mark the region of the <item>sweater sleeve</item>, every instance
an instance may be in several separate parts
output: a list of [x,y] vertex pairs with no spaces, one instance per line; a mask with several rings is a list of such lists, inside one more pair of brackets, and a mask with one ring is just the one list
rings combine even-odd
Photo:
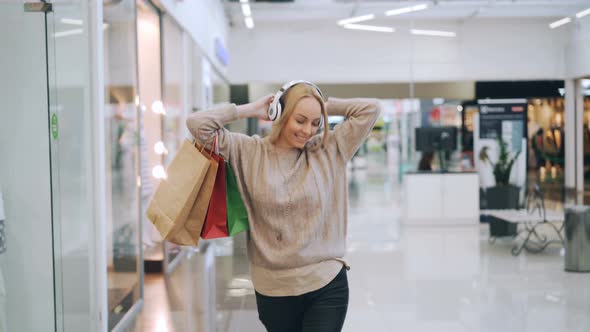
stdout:
[[345,120],[341,123],[337,125],[331,133],[337,145],[339,151],[345,160],[350,160],[368,135],[375,124],[380,114],[381,109],[378,100],[374,99],[363,99],[359,98],[353,99],[347,99],[329,98],[327,105],[327,109],[328,115],[335,115],[344,116]]
[[192,114],[187,117],[186,124],[193,137],[210,150],[213,146],[214,136],[217,135],[217,143],[220,154],[227,160],[236,158],[235,154],[242,150],[240,146],[253,138],[246,135],[231,132],[227,129],[224,126],[238,119],[238,112],[235,104],[219,104],[205,111],[199,111]]

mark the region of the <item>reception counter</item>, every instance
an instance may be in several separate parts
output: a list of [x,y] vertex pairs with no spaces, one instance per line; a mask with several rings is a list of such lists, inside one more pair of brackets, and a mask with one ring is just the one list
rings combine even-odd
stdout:
[[404,188],[403,221],[407,224],[431,224],[436,225],[445,224],[454,225],[479,224],[479,178],[477,172],[409,172],[404,175]]

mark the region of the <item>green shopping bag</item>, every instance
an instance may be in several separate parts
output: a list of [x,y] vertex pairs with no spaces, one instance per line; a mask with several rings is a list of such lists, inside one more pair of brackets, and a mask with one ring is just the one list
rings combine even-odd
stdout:
[[239,191],[235,175],[233,170],[229,163],[226,163],[226,186],[227,208],[227,223],[229,235],[233,236],[241,232],[249,229],[248,218],[247,211]]

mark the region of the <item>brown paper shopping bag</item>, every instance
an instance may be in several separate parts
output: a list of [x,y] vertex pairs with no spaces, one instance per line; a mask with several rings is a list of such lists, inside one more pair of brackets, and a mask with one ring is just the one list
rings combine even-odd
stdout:
[[181,245],[193,245],[197,243],[187,227],[186,222],[210,166],[210,160],[201,153],[189,140],[185,140],[176,154],[166,171],[167,176],[160,183],[150,203],[146,213],[150,220],[158,230],[163,238],[173,243]]
[[205,221],[210,200],[212,196],[214,185],[216,179],[218,167],[218,161],[209,153],[197,141],[195,145],[199,151],[201,151],[203,155],[209,159],[210,164],[204,180],[198,193],[196,199],[190,212],[186,223],[186,227],[197,244]]

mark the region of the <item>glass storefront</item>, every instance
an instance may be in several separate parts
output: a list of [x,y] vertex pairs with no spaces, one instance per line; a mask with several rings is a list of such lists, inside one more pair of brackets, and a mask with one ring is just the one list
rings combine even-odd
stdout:
[[100,303],[100,295],[96,285],[100,277],[100,268],[95,264],[96,232],[94,205],[96,193],[93,146],[94,122],[92,118],[91,55],[91,44],[95,39],[92,33],[88,4],[84,1],[55,2],[52,6],[47,3],[26,4],[17,1],[0,3],[0,43],[3,48],[0,68],[3,78],[0,83],[4,111],[0,123],[0,153],[2,160],[0,171],[0,190],[3,203],[0,213],[0,331],[46,331],[50,330],[87,331],[97,323]]
[[[416,149],[415,129],[419,127],[461,127],[461,115],[462,109],[460,100],[439,98],[429,99],[423,98],[421,99],[381,99],[383,110],[383,132],[373,137],[383,137],[379,140],[375,139],[373,151],[381,147],[387,152],[388,159],[394,164],[399,165],[398,182],[402,179],[404,172],[417,170],[424,154]],[[470,161],[464,162],[461,152],[460,139],[458,139],[459,144],[457,150],[444,156],[445,164],[452,169],[471,169]],[[437,170],[440,166],[438,156],[432,158],[432,167]],[[368,140],[369,146],[372,140]]]
[[565,137],[565,131],[564,98],[559,97],[557,98],[539,98],[529,99],[528,104],[528,121],[527,125],[528,139],[527,159],[528,177],[528,183],[540,183],[550,197],[558,201],[562,200],[564,181],[565,151],[564,141]]
[[137,63],[135,14],[136,8],[134,0],[126,0],[119,2],[108,2],[103,5],[104,19],[104,49],[105,133],[107,224],[107,281],[108,291],[107,298],[108,322],[109,330],[121,321],[142,297],[143,271],[143,264],[140,245],[141,241],[140,209],[141,205],[138,176],[138,167],[140,158],[138,136],[139,132]]
[[[403,173],[414,168],[413,162],[416,157],[414,149],[415,142],[415,138],[413,134],[414,128],[420,125],[421,118],[420,109],[420,101],[417,99],[381,99],[382,112],[382,116],[384,120],[384,128],[388,135],[386,144],[387,148],[387,157],[390,164],[398,166],[399,171],[396,175],[397,179],[400,183]],[[363,153],[360,148],[358,153]]]
[[[545,191],[549,199],[562,202],[564,193],[565,165],[565,103],[563,97],[543,97],[541,98],[530,98],[526,99],[528,105],[526,114],[527,118],[526,130],[527,136],[527,149],[526,153],[527,167],[527,184],[539,183]],[[464,154],[469,155],[472,161],[478,156],[473,156],[473,145],[474,115],[479,113],[479,105],[465,102],[462,106],[463,120],[463,132],[462,137]]]
[[[155,152],[163,156],[163,164],[165,168],[170,163],[186,136],[185,121],[187,112],[187,108],[185,86],[186,63],[185,44],[183,31],[173,19],[165,14],[162,18],[162,61],[163,101],[165,112],[163,116],[163,133],[162,144],[155,148]],[[166,241],[164,241],[164,270],[169,274],[176,265],[175,259],[182,253],[182,247]]]
[[[12,80],[0,80],[4,106],[15,111],[3,113],[0,129],[1,142],[16,142],[0,145],[3,165],[0,171],[0,331],[87,331],[101,325],[110,330],[125,326],[139,309],[143,296],[143,252],[162,239],[143,213],[158,183],[156,168],[167,164],[187,134],[184,120],[190,109],[229,101],[229,84],[208,62],[198,47],[171,18],[164,17],[149,1],[123,0],[103,2],[102,26],[87,16],[93,12],[86,2],[74,1],[28,5],[21,3],[0,3],[0,28],[14,33],[0,36],[7,61],[0,63],[1,72]],[[179,247],[169,246],[165,248],[165,262],[172,262],[181,251]],[[97,34],[93,26],[102,27],[104,49],[96,48]],[[103,66],[96,67],[97,54]],[[94,68],[100,68],[105,71],[97,74]]]
[[139,140],[140,159],[141,199],[141,223],[143,230],[143,237],[144,259],[146,263],[146,272],[161,272],[164,259],[161,237],[158,232],[145,215],[149,202],[155,191],[164,173],[163,166],[163,155],[157,153],[155,148],[162,144],[162,130],[163,122],[166,112],[162,99],[161,45],[161,38],[160,15],[156,8],[146,1],[137,1],[137,23],[138,71],[140,116],[139,121],[140,125],[138,134]]

